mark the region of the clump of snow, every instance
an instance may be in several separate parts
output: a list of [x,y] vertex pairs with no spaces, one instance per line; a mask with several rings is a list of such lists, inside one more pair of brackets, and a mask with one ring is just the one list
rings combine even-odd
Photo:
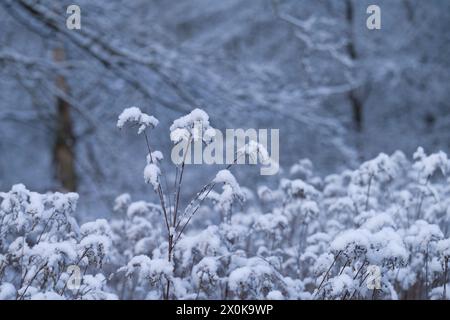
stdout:
[[147,155],[147,163],[150,163],[155,162],[153,163],[158,164],[164,158],[162,152],[158,151],[151,152],[153,153]]
[[131,201],[131,197],[130,194],[126,193],[125,193],[115,198],[113,210],[116,211],[123,211],[127,208]]
[[338,235],[331,243],[331,247],[334,251],[339,252],[344,252],[348,255],[353,255],[358,256],[363,253],[367,252],[370,245],[370,234],[368,230],[362,229],[356,229],[354,230],[347,230]]
[[118,128],[121,129],[123,128],[125,124],[129,123],[131,124],[135,124],[139,125],[138,134],[140,134],[148,128],[153,128],[157,126],[159,122],[156,118],[147,114],[142,112],[138,107],[132,107],[124,109],[118,118],[117,125]]
[[285,299],[285,298],[282,293],[278,290],[272,290],[274,291],[270,291],[267,295],[267,299],[270,300],[281,300]]
[[0,300],[15,300],[16,298],[16,290],[13,284],[7,282],[3,282],[5,283],[0,284]]
[[435,172],[439,169],[444,176],[446,175],[450,167],[450,162],[447,157],[445,153],[441,151],[437,153],[427,156],[424,151],[422,147],[419,147],[415,153],[414,153],[413,157],[416,161],[412,167],[417,170],[425,179],[432,176]]
[[102,235],[111,235],[111,229],[109,224],[107,220],[105,219],[97,219],[97,220],[85,223],[80,227],[80,231],[83,237],[84,236],[91,235],[91,234]]
[[287,179],[282,179],[280,184],[283,191],[287,193],[287,195],[293,198],[308,198],[312,199],[317,197],[319,193],[318,192],[315,188],[307,183],[300,179],[291,180]]
[[259,199],[260,199],[265,202],[268,202],[273,200],[274,198],[272,190],[266,186],[260,186],[259,188],[258,186],[257,192]]
[[179,259],[181,266],[184,268],[188,267],[192,262],[195,256],[200,252],[202,256],[215,256],[227,253],[225,248],[224,248],[218,226],[210,226],[198,233],[199,234],[186,235],[182,237],[177,245],[179,250],[175,254],[176,258]]
[[215,183],[220,184],[218,183],[223,183],[228,185],[232,188],[233,192],[237,194],[241,194],[242,192],[239,185],[234,177],[229,170],[223,169],[225,170],[220,170],[216,175],[213,181]]
[[205,129],[209,127],[209,117],[207,113],[201,109],[197,108],[196,108],[187,115],[181,117],[173,121],[173,123],[170,128],[170,131],[173,131],[177,129],[189,128],[193,128],[195,124],[199,124]]
[[386,227],[373,234],[371,238],[371,245],[369,257],[372,264],[381,265],[384,263],[388,262],[392,264],[402,264],[407,262],[409,256],[408,251],[401,237],[395,230],[390,227]]
[[136,201],[134,202],[133,202],[128,206],[127,213],[128,218],[132,218],[136,216],[140,216],[142,217],[146,216],[152,212],[159,211],[160,207],[154,204],[143,201]]
[[450,239],[444,239],[446,240],[441,240],[437,242],[437,244],[436,248],[440,255],[448,259],[450,258]]
[[194,267],[192,271],[192,275],[194,282],[198,286],[212,284],[219,280],[219,275],[217,274],[219,265],[217,258],[213,257],[205,257],[196,265]]
[[145,166],[144,173],[144,177],[145,183],[151,184],[155,190],[158,189],[159,185],[159,177],[161,173],[160,169],[157,165],[153,163],[150,163]]
[[334,296],[342,296],[342,294],[346,291],[352,291],[355,287],[353,278],[347,274],[343,273],[343,274],[337,276],[331,279],[330,283],[331,291],[331,295]]
[[358,182],[364,184],[368,184],[371,179],[374,179],[383,182],[388,181],[392,179],[396,176],[398,172],[398,168],[395,162],[387,155],[381,152],[376,158],[368,161],[364,162],[356,172],[353,178]]
[[173,143],[176,144],[182,141],[188,141],[190,136],[189,132],[187,129],[181,128],[176,128],[170,132],[170,138]]
[[282,229],[287,226],[288,222],[288,220],[285,216],[278,214],[273,214],[269,213],[267,214],[263,214],[258,216],[256,219],[254,226],[256,230],[264,230],[269,232],[273,232],[274,231],[278,228]]
[[176,119],[170,127],[170,137],[172,142],[176,144],[182,141],[189,141],[190,139],[193,141],[202,141],[208,144],[213,140],[216,134],[216,130],[210,126],[209,117],[206,112],[202,110],[197,108],[192,111],[188,114],[177,119]]
[[291,176],[296,176],[298,175],[300,179],[308,179],[313,176],[313,163],[308,159],[302,159],[292,166],[291,167],[289,172]]
[[370,217],[363,223],[362,227],[372,232],[378,231],[384,228],[385,227],[392,227],[396,226],[394,221],[390,215],[386,213],[380,213],[374,215]]
[[134,273],[138,274],[140,281],[147,281],[156,282],[168,277],[172,276],[173,270],[173,265],[169,263],[167,259],[151,259],[145,255],[140,255],[134,257],[129,261],[127,265],[119,269],[118,272],[125,272],[125,276],[129,276]]
[[[241,296],[245,296],[251,291],[255,289],[259,291],[263,287],[270,290],[276,284],[276,275],[272,266],[264,260],[257,258],[251,258],[249,259],[242,259],[242,263],[243,265],[233,270],[228,277],[228,284],[230,289]],[[260,299],[264,299],[264,296],[260,296]]]
[[259,158],[260,163],[267,165],[271,163],[271,159],[267,150],[262,144],[257,142],[253,140],[251,140],[246,144],[242,147],[237,150],[238,157],[242,156],[247,155],[253,163],[256,163]]
[[434,224],[431,224],[426,221],[422,220],[416,220],[408,229],[404,237],[404,241],[408,244],[425,252],[431,241],[437,241],[443,238],[443,234],[438,225]]
[[234,177],[229,170],[224,169],[218,172],[213,180],[213,183],[218,184],[223,183],[222,189],[222,193],[217,193],[214,191],[209,191],[208,198],[217,203],[221,210],[225,215],[229,215],[231,210],[232,203],[236,200],[241,203],[246,199],[245,194],[239,185]]
[[39,292],[35,294],[31,295],[30,300],[64,300],[64,297],[55,292],[49,291],[47,292]]

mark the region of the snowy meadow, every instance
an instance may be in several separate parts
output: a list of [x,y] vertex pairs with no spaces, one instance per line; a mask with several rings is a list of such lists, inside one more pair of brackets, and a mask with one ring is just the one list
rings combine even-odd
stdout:
[[450,1],[440,0],[223,0],[112,0],[0,0],[0,301],[42,299],[88,300],[181,300],[174,303],[145,303],[165,305],[197,307],[216,303],[207,300],[229,300],[223,304],[244,314],[240,306],[273,307],[273,316],[280,310],[274,301],[254,303],[248,300],[449,300],[450,216],[450,35],[449,21]]
[[[411,156],[398,151],[390,155],[382,153],[373,159],[362,163],[354,170],[349,169],[323,177],[316,175],[311,160],[301,159],[282,174],[273,176],[279,187],[273,188],[261,185],[251,190],[240,186],[233,173],[240,169],[236,162],[226,165],[205,185],[185,185],[182,180],[190,168],[183,162],[173,166],[176,178],[170,182],[160,163],[171,160],[151,144],[160,134],[156,118],[135,108],[125,110],[118,118],[117,127],[126,130],[138,130],[136,139],[145,139],[147,148],[142,183],[148,184],[148,190],[156,195],[157,202],[136,198],[128,192],[117,196],[113,205],[115,213],[113,220],[99,219],[81,224],[74,218],[79,197],[77,193],[37,193],[18,183],[7,192],[0,192],[0,299],[321,299],[450,299],[448,264],[450,256],[449,222],[450,214],[450,161],[444,152],[429,154],[421,147]],[[196,122],[208,129],[214,121],[204,111],[198,109],[174,121],[170,128],[173,145],[190,142]],[[267,150],[259,144],[251,141],[234,156],[253,157],[267,160]],[[185,203],[183,195],[186,188],[198,190],[195,196]]]

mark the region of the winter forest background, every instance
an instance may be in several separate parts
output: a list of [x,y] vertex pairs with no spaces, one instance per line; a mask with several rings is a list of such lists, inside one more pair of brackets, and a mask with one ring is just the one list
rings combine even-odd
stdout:
[[[448,299],[450,245],[449,232],[450,205],[449,162],[446,153],[450,152],[450,31],[450,1],[262,0],[249,1],[159,0],[75,1],[81,7],[81,30],[66,29],[66,9],[73,1],[1,0],[0,13],[0,299]],[[218,166],[196,165],[176,168],[169,159],[173,143],[169,133],[176,127],[189,129],[195,120],[216,128],[280,128],[280,174],[263,177],[255,165]],[[366,29],[367,9],[372,3],[381,6],[382,30]],[[137,105],[141,111],[122,114],[122,131],[117,126],[122,110]],[[144,127],[145,134],[136,134],[137,128],[128,128],[129,121]]]

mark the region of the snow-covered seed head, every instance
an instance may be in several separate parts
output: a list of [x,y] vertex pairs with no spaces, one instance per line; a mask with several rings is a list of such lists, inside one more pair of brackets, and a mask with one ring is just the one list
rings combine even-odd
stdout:
[[415,153],[414,152],[413,159],[416,161],[413,166],[414,169],[417,170],[423,179],[427,179],[433,175],[439,169],[444,177],[448,172],[450,168],[450,162],[445,153],[441,151],[427,156],[422,147],[419,147]]
[[203,141],[206,143],[210,143],[215,135],[215,129],[212,128],[209,123],[209,117],[206,112],[202,110],[197,108],[188,114],[177,119],[173,123],[170,128],[170,137],[172,142],[176,144],[182,141]]
[[269,154],[267,150],[262,144],[257,142],[253,140],[251,140],[241,148],[237,150],[238,157],[243,156],[247,156],[255,162],[259,159],[262,164],[269,164],[270,160],[270,158]]
[[137,125],[139,126],[138,130],[138,134],[140,134],[148,128],[153,128],[157,126],[159,122],[156,118],[152,116],[142,112],[139,108],[133,106],[129,108],[124,109],[118,118],[117,125],[118,128],[121,129],[128,123],[132,125]]

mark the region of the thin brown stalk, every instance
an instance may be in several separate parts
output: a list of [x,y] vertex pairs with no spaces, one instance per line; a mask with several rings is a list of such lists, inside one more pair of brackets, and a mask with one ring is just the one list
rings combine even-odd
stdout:
[[316,295],[319,292],[323,284],[327,278],[332,268],[335,264],[338,258],[342,252],[342,250],[338,252],[338,253],[335,257],[332,263],[324,276],[317,290]]

